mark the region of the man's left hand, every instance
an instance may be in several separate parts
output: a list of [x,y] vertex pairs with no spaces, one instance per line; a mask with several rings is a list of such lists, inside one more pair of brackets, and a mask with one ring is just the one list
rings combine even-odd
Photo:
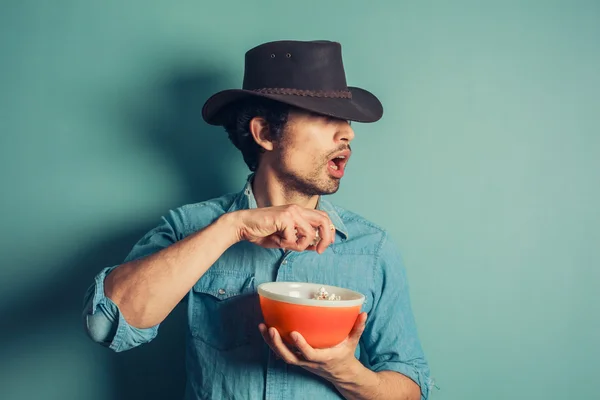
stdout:
[[299,332],[292,332],[291,337],[297,349],[290,349],[283,341],[278,331],[272,327],[267,329],[266,325],[261,323],[259,329],[265,341],[277,356],[289,364],[299,366],[332,382],[352,379],[352,374],[359,362],[355,356],[355,351],[365,327],[367,314],[363,312],[358,316],[348,337],[341,343],[333,347],[325,349],[315,349],[309,345]]

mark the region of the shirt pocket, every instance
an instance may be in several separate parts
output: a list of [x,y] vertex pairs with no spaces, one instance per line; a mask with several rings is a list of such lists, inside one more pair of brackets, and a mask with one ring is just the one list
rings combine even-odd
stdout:
[[258,327],[260,311],[258,297],[255,290],[254,276],[236,271],[214,271],[208,270],[192,289],[192,310],[191,333],[193,337],[218,350],[229,350],[250,343],[255,335],[253,330],[258,331]]

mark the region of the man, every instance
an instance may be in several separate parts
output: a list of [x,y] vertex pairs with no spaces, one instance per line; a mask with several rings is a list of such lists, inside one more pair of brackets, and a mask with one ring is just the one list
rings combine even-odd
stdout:
[[[263,44],[247,52],[243,89],[218,92],[207,101],[202,112],[207,123],[224,126],[232,142],[239,148],[252,173],[242,192],[173,210],[137,243],[123,264],[102,270],[86,294],[84,317],[89,336],[116,351],[123,351],[154,339],[159,325],[182,299],[187,300],[188,318],[186,362],[187,372],[186,399],[426,399],[429,391],[429,371],[418,338],[410,304],[406,276],[398,251],[385,231],[357,215],[333,205],[321,196],[337,192],[351,153],[350,144],[355,134],[348,121],[376,122],[384,113],[379,99],[365,90],[347,86],[339,43],[281,41]],[[263,325],[256,293],[257,285],[271,281],[306,281],[345,287],[364,293],[366,301],[347,340],[330,349],[313,349],[297,334],[293,350],[284,344],[277,330]]]

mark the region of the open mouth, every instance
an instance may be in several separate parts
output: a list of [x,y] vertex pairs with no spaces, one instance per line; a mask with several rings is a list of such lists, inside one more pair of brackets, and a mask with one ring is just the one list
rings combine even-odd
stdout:
[[338,156],[329,161],[329,167],[332,169],[336,171],[343,170],[347,161],[347,157],[345,156]]
[[340,178],[344,175],[344,171],[349,159],[351,152],[348,150],[338,153],[332,158],[328,162],[328,169],[330,173],[336,178]]

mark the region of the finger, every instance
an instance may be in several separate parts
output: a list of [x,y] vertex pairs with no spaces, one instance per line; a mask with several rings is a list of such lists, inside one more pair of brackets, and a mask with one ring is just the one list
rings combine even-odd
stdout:
[[264,340],[271,350],[277,356],[275,357],[279,359],[280,357],[275,350],[275,349],[270,336],[269,335],[267,326],[265,324],[261,323],[260,325],[259,323],[259,330]]
[[321,238],[320,242],[315,246],[316,251],[320,254],[324,252],[329,245],[334,242],[334,233],[335,231],[331,228],[333,225],[327,214],[323,212],[314,210],[306,210],[305,217],[310,223],[314,228],[319,230],[319,235]]
[[286,363],[296,365],[301,365],[302,363],[298,356],[291,351],[283,342],[278,332],[275,328],[269,328],[269,334],[270,338],[273,344],[275,353],[279,355]]
[[279,235],[280,239],[279,244],[281,248],[290,249],[295,249],[297,246],[297,240],[295,224],[292,219],[287,219],[283,221],[279,230]]
[[272,348],[272,344],[271,339],[268,333],[268,329],[265,324],[261,323],[260,323],[258,327],[259,327],[259,330],[265,342]]
[[318,211],[321,216],[321,223],[320,228],[322,237],[324,242],[328,245],[334,242],[335,238],[335,227],[332,222],[328,214],[323,211]]
[[324,211],[320,211],[321,215],[325,218],[326,222],[326,227],[331,235],[331,240],[332,244],[335,240],[335,237],[336,229],[328,213]]
[[270,340],[267,333],[267,328],[265,324],[264,323],[260,323],[258,326],[260,332],[263,337],[268,344],[270,341]]
[[361,336],[364,331],[366,324],[367,317],[367,313],[361,312],[357,317],[353,327],[350,333],[349,332],[348,340],[354,344],[358,344]]
[[317,250],[320,254],[324,252],[330,244],[334,243],[334,237],[335,231],[333,225],[328,217],[322,217],[321,222],[319,228],[322,239],[317,245]]
[[291,332],[291,336],[300,354],[305,360],[309,361],[318,362],[318,353],[313,347],[309,345],[300,333],[296,332]]
[[298,251],[303,251],[310,247],[315,239],[316,234],[315,230],[310,223],[303,219],[299,219],[296,221],[296,225],[298,232],[299,238],[297,242],[297,247]]

